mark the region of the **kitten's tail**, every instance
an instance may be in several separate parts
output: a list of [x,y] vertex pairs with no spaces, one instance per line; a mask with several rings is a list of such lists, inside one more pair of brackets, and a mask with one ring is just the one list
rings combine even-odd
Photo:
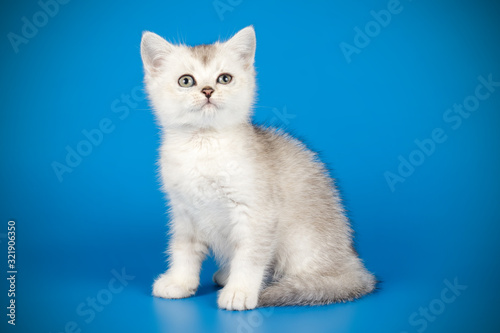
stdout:
[[312,276],[308,277],[296,276],[286,276],[266,287],[260,294],[258,305],[260,307],[302,305],[321,305],[333,303],[350,301],[361,297],[374,291],[376,284],[375,277],[366,271],[356,271],[347,273],[337,276]]

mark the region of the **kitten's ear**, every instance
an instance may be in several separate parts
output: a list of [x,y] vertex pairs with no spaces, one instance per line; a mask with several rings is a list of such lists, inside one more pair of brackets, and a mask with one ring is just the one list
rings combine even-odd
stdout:
[[225,43],[226,47],[240,55],[240,56],[247,64],[252,65],[254,61],[254,58],[256,46],[256,41],[255,32],[253,26],[248,26],[237,33],[230,39]]
[[145,70],[149,74],[153,76],[159,73],[160,68],[165,60],[166,56],[173,50],[174,46],[158,35],[149,31],[145,31],[142,36],[141,45],[141,55]]

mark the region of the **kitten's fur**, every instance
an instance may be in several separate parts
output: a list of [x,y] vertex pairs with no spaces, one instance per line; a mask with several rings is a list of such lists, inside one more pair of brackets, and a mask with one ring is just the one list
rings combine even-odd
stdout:
[[[145,70],[145,85],[163,132],[160,154],[161,177],[171,206],[171,240],[169,244],[170,268],[154,282],[153,295],[165,298],[184,298],[194,294],[199,284],[200,265],[211,248],[221,268],[214,276],[214,281],[223,287],[218,296],[218,307],[230,310],[252,309],[259,306],[322,304],[352,300],[374,290],[376,280],[365,268],[352,246],[352,231],[336,190],[323,164],[299,141],[279,131],[253,126],[250,120],[255,91],[254,57],[256,44],[254,29],[248,26],[226,42],[192,47],[171,44],[154,33],[146,32],[142,36],[141,53]],[[181,87],[177,81],[184,74],[192,75],[197,83],[191,87]],[[229,73],[233,78],[229,84],[216,83],[221,73]],[[206,87],[214,89],[209,105],[201,89]]]

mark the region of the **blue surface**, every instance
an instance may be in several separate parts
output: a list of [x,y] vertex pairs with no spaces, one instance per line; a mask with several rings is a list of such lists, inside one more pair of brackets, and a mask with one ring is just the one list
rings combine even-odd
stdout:
[[[1,170],[0,244],[2,265],[0,332],[484,332],[498,332],[500,204],[500,87],[478,88],[480,99],[474,99],[480,76],[500,82],[500,6],[490,1],[458,1],[402,0],[398,7],[391,1],[286,1],[151,1],[73,1],[50,9],[54,17],[37,13],[42,9],[35,0],[4,3],[0,16],[2,109],[0,114]],[[170,39],[194,45],[225,38],[251,23],[256,28],[259,95],[254,119],[284,127],[300,137],[321,154],[337,179],[357,233],[356,244],[369,269],[383,281],[379,292],[352,303],[318,307],[274,308],[238,313],[216,309],[216,289],[209,280],[216,267],[210,259],[203,267],[201,288],[195,298],[173,301],[150,297],[152,279],[165,269],[166,212],[155,169],[160,135],[142,91],[142,66],[139,54],[141,32],[148,29]],[[16,220],[16,327],[7,324],[7,220]],[[21,35],[25,17],[32,23],[34,14],[40,27],[15,48],[9,40],[10,32]],[[80,149],[86,156],[69,159],[70,166],[58,177],[53,167],[65,164],[68,151]],[[477,110],[459,117],[451,109],[456,102]],[[371,22],[380,10],[392,9],[390,22],[384,13],[377,15],[385,27]],[[368,36],[356,34],[367,27]],[[390,171],[393,187],[385,179]],[[414,141],[424,142],[423,152]],[[411,168],[402,159],[418,165]],[[345,57],[342,47],[352,53]],[[85,133],[94,139],[90,145]],[[466,287],[448,287],[455,283]]]

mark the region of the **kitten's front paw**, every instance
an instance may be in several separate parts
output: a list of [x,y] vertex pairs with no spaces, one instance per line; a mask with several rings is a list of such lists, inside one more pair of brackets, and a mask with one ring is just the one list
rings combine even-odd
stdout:
[[242,289],[232,288],[228,288],[226,285],[220,292],[218,299],[218,306],[223,309],[230,310],[247,310],[254,309],[257,305],[258,297],[258,293],[249,292]]
[[198,284],[193,282],[189,283],[188,281],[184,280],[177,279],[167,274],[163,274],[154,282],[153,287],[153,296],[170,299],[174,299],[185,298],[194,295],[196,291]]

